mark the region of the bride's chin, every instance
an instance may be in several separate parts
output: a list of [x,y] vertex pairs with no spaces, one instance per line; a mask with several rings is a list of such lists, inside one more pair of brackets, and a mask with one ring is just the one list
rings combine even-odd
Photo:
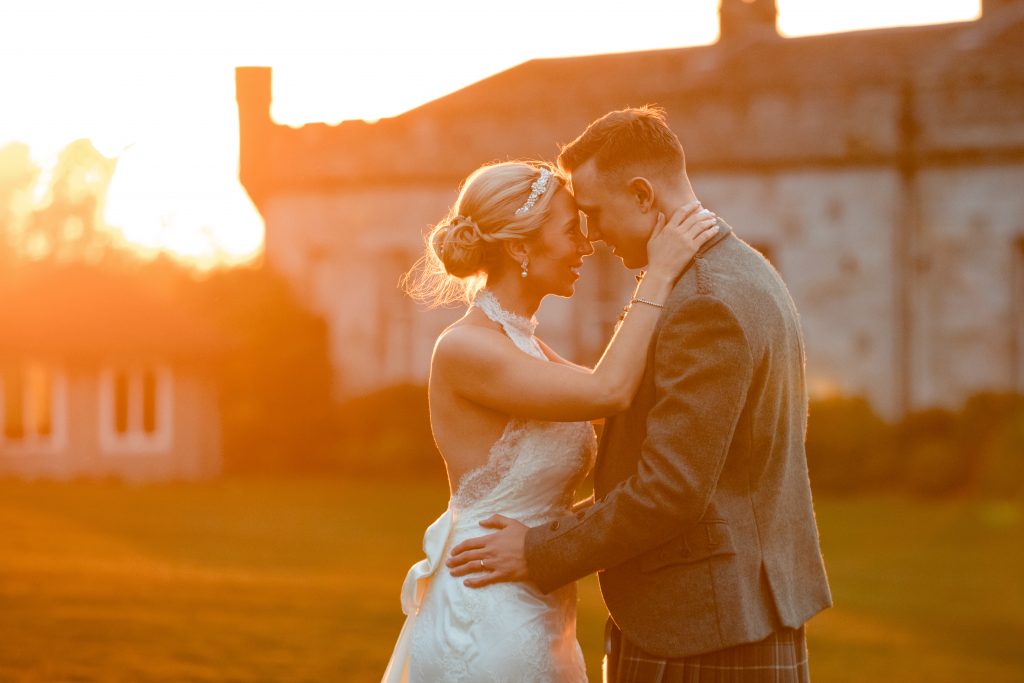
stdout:
[[568,298],[574,295],[575,289],[575,285],[561,285],[550,287],[544,295],[545,296],[549,295],[564,298]]
[[575,292],[576,279],[575,278],[570,281],[549,281],[543,286],[539,288],[544,291],[541,297],[551,295],[566,298],[573,296]]

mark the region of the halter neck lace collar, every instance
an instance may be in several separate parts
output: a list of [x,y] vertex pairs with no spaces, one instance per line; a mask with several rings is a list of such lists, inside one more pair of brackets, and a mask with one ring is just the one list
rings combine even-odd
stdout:
[[536,317],[528,319],[521,315],[504,309],[493,293],[486,289],[482,289],[477,294],[472,304],[479,308],[493,321],[501,325],[508,332],[512,329],[522,335],[529,337],[533,336],[538,323]]
[[477,293],[472,305],[481,309],[489,319],[501,325],[508,337],[522,350],[532,355],[542,355],[533,336],[538,323],[536,316],[529,319],[521,315],[504,309],[494,295],[486,288]]

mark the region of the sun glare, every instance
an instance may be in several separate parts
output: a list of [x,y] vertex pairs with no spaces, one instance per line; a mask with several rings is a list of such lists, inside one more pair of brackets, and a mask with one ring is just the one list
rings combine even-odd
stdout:
[[231,176],[217,177],[199,173],[192,175],[182,171],[187,161],[176,167],[158,150],[140,146],[129,151],[122,157],[109,190],[105,221],[128,242],[149,253],[167,251],[200,267],[246,262],[256,256],[262,245],[262,220],[244,190]]
[[209,162],[209,150],[225,144],[237,151],[237,146],[215,138],[192,138],[189,144],[175,145],[173,139],[161,142],[145,141],[133,145],[121,154],[109,191],[106,210],[106,222],[129,242],[145,252],[167,251],[200,267],[246,262],[258,255],[262,245],[263,230],[261,217],[235,176],[232,168]]

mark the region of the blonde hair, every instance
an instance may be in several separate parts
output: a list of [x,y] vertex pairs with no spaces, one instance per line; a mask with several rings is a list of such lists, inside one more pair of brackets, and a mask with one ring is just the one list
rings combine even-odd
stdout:
[[[486,283],[488,274],[500,264],[505,243],[526,240],[538,231],[550,213],[551,197],[568,182],[563,172],[544,162],[513,161],[488,164],[481,167],[468,176],[461,186],[458,198],[446,217],[426,232],[426,250],[410,271],[402,277],[402,286],[412,298],[431,307],[442,306],[457,302],[470,303],[476,294]],[[546,190],[527,211],[516,216],[516,210],[524,206],[531,192],[531,186],[539,177],[541,168],[547,169],[552,175]]]

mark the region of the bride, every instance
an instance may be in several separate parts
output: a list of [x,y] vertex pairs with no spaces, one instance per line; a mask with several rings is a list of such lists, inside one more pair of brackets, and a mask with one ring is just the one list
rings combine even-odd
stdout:
[[480,522],[496,513],[533,525],[545,523],[571,507],[575,489],[592,465],[596,443],[590,420],[625,410],[640,382],[647,351],[662,305],[674,282],[702,244],[717,232],[715,216],[695,203],[681,208],[669,219],[661,215],[648,243],[649,265],[624,318],[598,364],[592,370],[562,359],[535,336],[535,313],[545,295],[572,296],[583,258],[593,252],[563,174],[543,163],[506,162],[483,166],[468,177],[449,216],[429,232],[427,250],[407,284],[413,297],[435,304],[463,300],[469,304],[466,314],[442,333],[434,348],[429,381],[429,406],[433,435],[446,464],[452,494],[446,511],[427,529],[423,544],[426,557],[411,568],[402,589],[402,607],[407,618],[383,678],[384,682],[585,682],[585,666],[575,633],[575,585],[545,595],[528,583],[500,583],[473,590],[443,567],[443,558],[455,544],[480,532]]

